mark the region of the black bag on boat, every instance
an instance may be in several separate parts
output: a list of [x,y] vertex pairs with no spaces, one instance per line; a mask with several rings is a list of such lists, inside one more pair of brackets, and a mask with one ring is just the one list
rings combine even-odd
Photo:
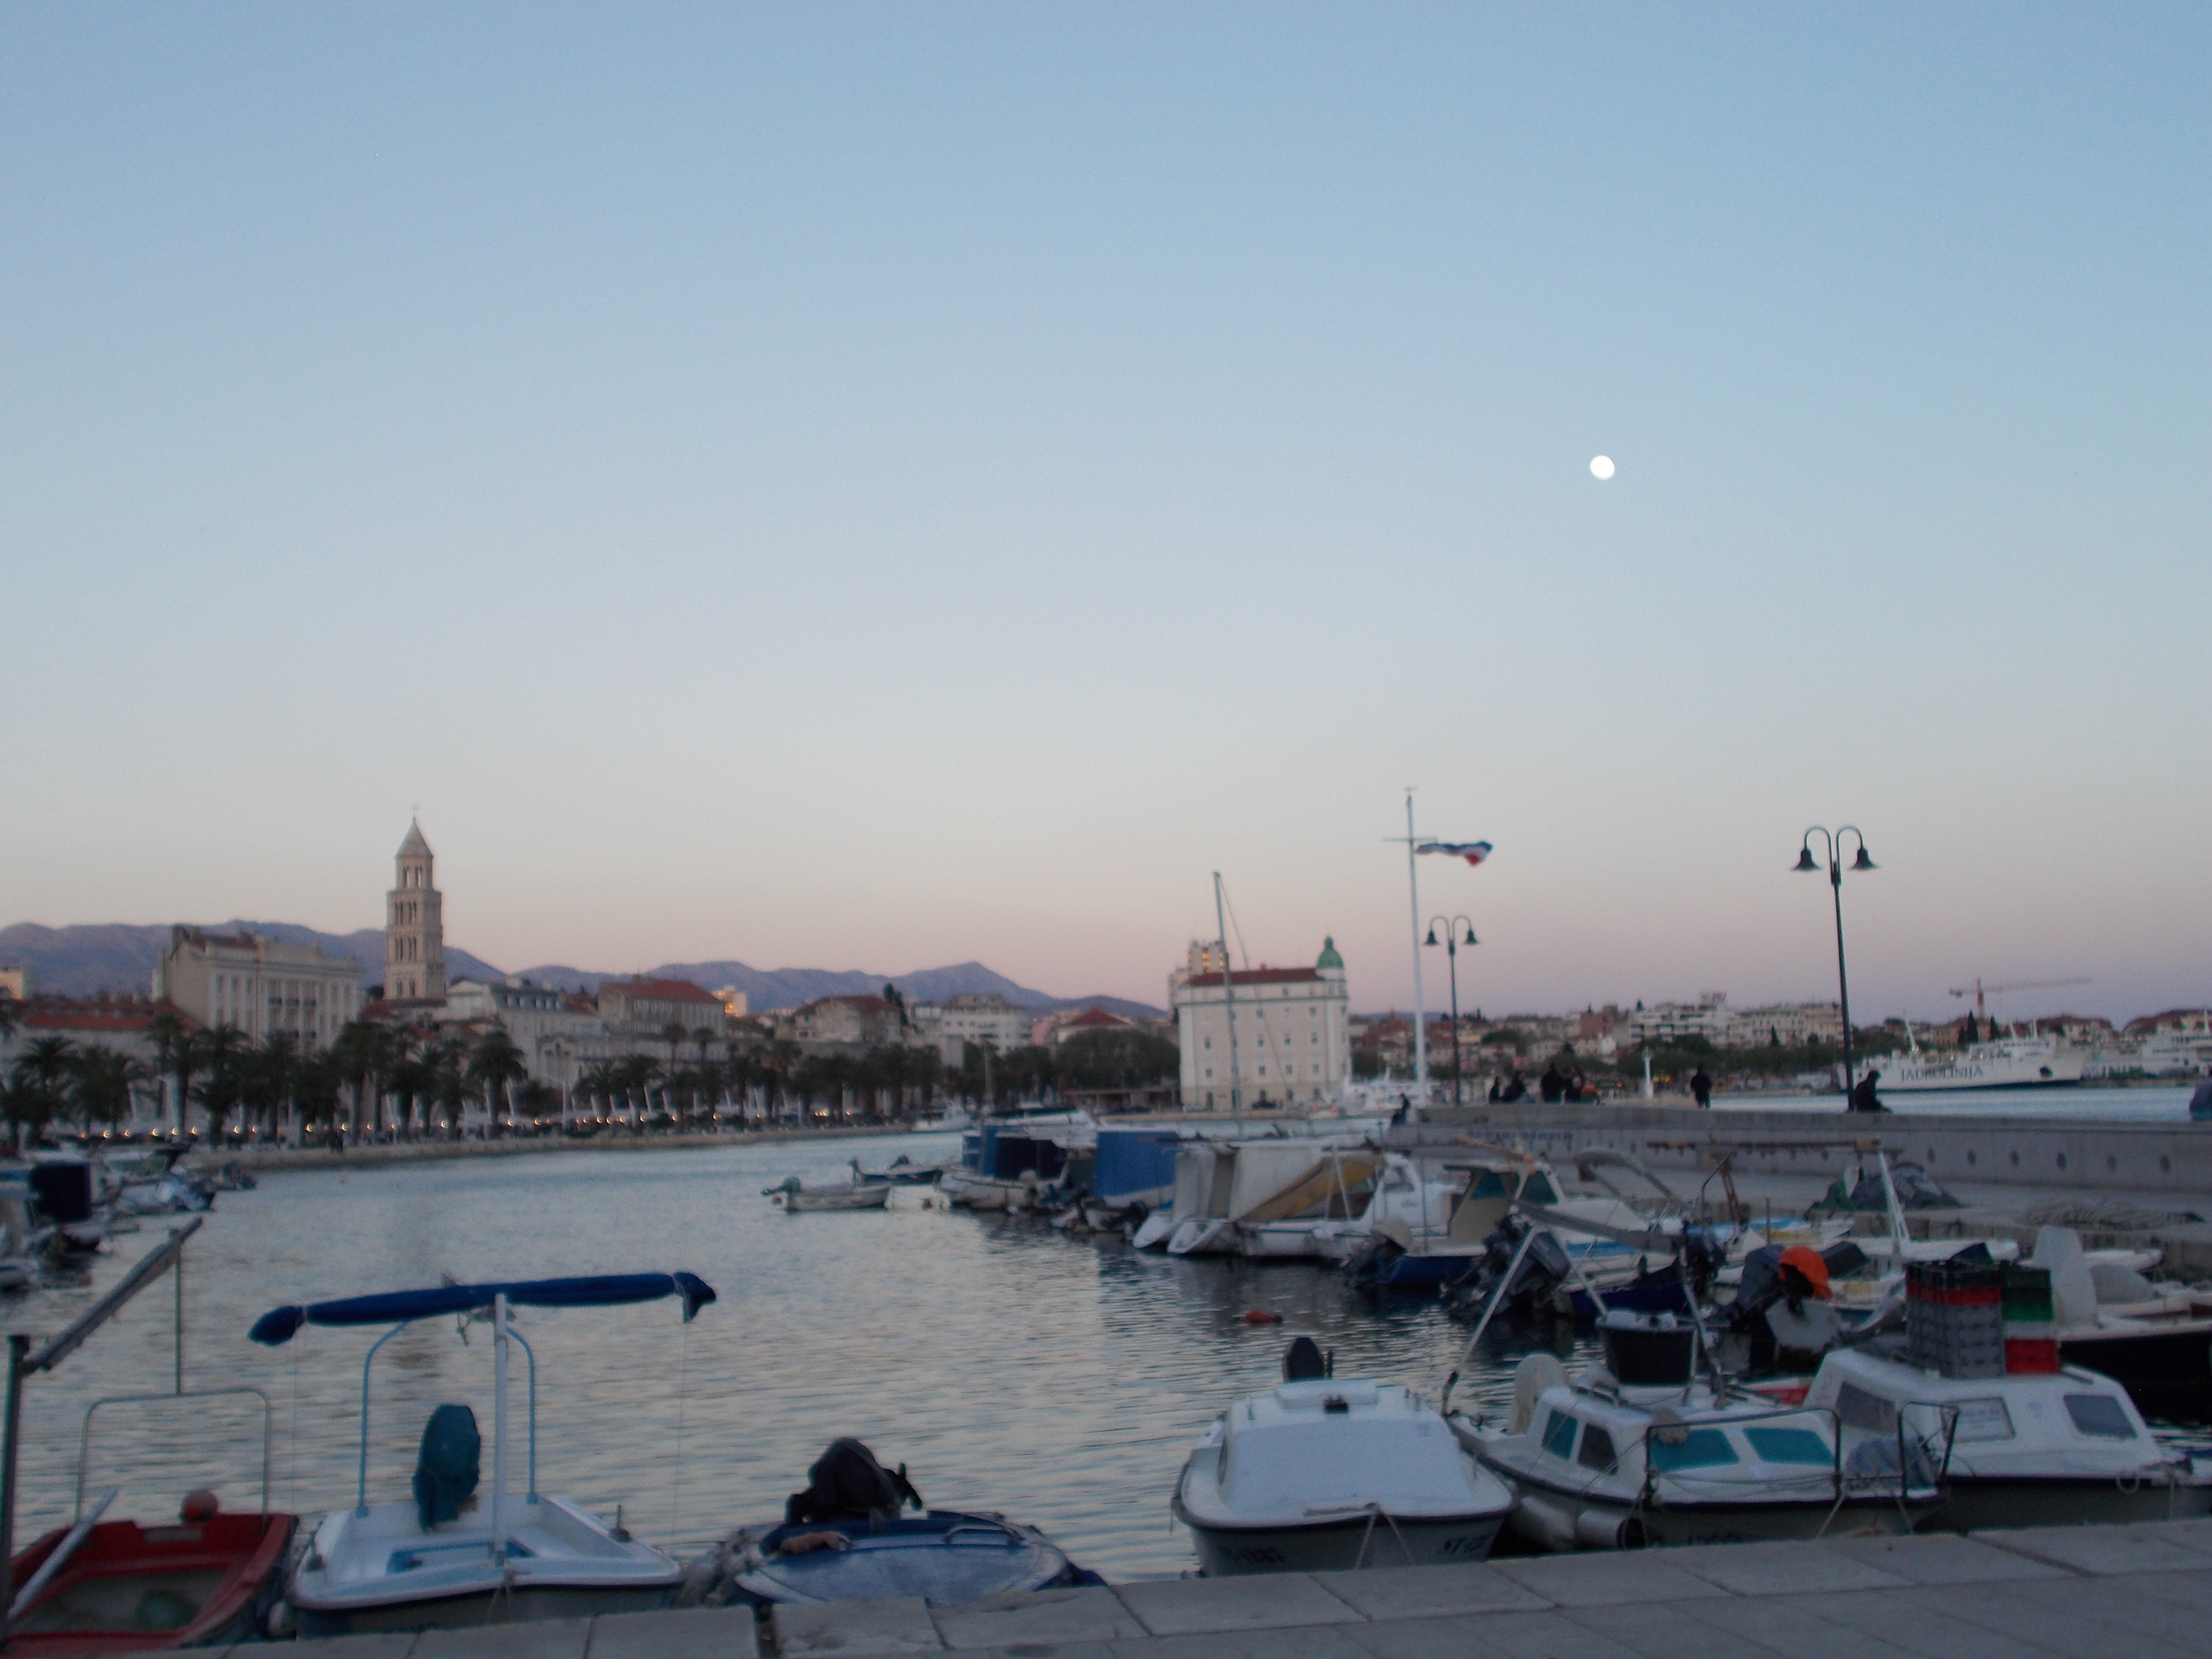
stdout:
[[785,1522],[793,1525],[836,1521],[895,1518],[907,1501],[921,1509],[921,1498],[908,1480],[903,1463],[895,1473],[883,1468],[866,1444],[856,1438],[842,1437],[834,1441],[808,1471],[810,1485],[806,1490],[791,1495],[787,1503]]
[[481,1437],[472,1410],[466,1404],[440,1404],[431,1414],[422,1435],[412,1486],[421,1526],[426,1531],[458,1516],[464,1502],[477,1490],[480,1471]]

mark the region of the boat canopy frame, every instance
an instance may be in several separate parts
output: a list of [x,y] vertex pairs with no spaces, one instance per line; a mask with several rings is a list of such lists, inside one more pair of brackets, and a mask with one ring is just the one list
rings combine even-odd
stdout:
[[143,1393],[104,1397],[92,1401],[86,1411],[81,1432],[75,1496],[74,1522],[82,1522],[88,1487],[93,1425],[96,1413],[105,1407],[128,1404],[148,1404],[183,1400],[204,1400],[252,1395],[261,1402],[263,1449],[260,1512],[264,1521],[270,1513],[273,1462],[273,1405],[265,1390],[253,1385],[237,1385],[216,1389]]

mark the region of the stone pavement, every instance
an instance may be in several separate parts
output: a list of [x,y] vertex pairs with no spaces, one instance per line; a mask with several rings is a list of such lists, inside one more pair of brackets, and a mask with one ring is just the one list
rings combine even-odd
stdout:
[[684,1611],[296,1644],[299,1659],[750,1659],[757,1653],[821,1659],[959,1652],[973,1659],[2172,1659],[2212,1652],[2212,1519],[2139,1526],[2041,1529],[1510,1559],[1477,1565],[1148,1582],[997,1598],[972,1608],[933,1613],[917,1600],[779,1609],[757,1638],[750,1614],[734,1610]]

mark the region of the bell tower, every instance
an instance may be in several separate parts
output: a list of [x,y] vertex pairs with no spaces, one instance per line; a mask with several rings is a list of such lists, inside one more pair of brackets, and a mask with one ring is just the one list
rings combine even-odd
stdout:
[[441,895],[433,884],[434,855],[417,823],[410,822],[410,828],[396,856],[397,884],[388,895],[384,994],[392,1000],[444,1000],[446,992]]

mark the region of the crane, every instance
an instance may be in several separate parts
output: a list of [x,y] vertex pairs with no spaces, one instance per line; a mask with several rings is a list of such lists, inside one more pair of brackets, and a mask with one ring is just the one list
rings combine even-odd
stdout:
[[2087,985],[2093,981],[2088,976],[2081,976],[2033,981],[2023,981],[1985,987],[1978,975],[1971,988],[1951,988],[1948,994],[1955,998],[1963,998],[1970,994],[1974,998],[1977,1018],[1984,1023],[1987,1019],[1985,1000],[1986,994],[2037,989]]

